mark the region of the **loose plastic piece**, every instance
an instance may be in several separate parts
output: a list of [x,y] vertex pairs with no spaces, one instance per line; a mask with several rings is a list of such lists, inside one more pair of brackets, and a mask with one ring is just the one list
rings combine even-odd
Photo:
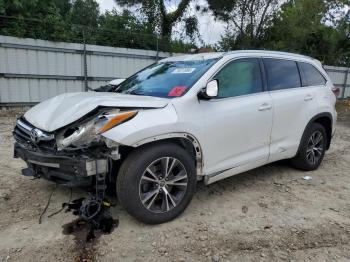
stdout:
[[312,180],[312,177],[310,176],[304,176],[303,179],[309,181],[307,180]]

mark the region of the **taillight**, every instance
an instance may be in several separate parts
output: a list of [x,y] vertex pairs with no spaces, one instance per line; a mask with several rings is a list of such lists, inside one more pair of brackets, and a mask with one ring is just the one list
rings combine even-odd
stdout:
[[340,88],[336,87],[333,87],[332,90],[333,94],[334,92],[335,97],[337,97],[337,99],[340,94]]

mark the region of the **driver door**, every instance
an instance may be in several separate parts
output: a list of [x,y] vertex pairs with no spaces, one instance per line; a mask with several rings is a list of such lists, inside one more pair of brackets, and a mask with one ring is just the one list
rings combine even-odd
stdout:
[[204,171],[207,174],[212,174],[233,168],[245,165],[247,170],[267,163],[269,155],[270,136],[272,124],[272,101],[268,92],[264,91],[263,77],[261,71],[260,62],[258,58],[243,58],[234,60],[229,62],[217,72],[213,78],[218,80],[219,86],[218,96],[213,99],[205,101],[201,101],[201,109],[205,116],[204,124],[205,132],[205,147],[206,155]]

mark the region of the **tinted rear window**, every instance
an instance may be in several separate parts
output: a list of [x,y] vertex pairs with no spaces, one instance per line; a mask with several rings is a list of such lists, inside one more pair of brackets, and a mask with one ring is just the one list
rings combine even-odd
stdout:
[[300,87],[301,85],[299,73],[296,62],[295,61],[269,58],[262,59],[263,60],[267,76],[268,86],[270,91],[277,90],[286,89]]
[[303,86],[310,86],[323,85],[326,83],[326,79],[323,76],[313,65],[307,63],[299,62],[298,61],[299,69],[300,69],[302,78]]

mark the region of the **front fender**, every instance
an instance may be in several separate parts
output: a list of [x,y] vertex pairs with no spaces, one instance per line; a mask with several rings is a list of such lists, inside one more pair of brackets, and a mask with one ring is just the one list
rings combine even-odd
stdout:
[[176,112],[176,111],[170,102],[166,107],[162,108],[140,110],[136,116],[130,120],[103,133],[102,136],[120,144],[131,146],[135,146],[134,144],[138,142],[147,138],[157,136],[162,134],[171,133],[175,130],[178,118]]

